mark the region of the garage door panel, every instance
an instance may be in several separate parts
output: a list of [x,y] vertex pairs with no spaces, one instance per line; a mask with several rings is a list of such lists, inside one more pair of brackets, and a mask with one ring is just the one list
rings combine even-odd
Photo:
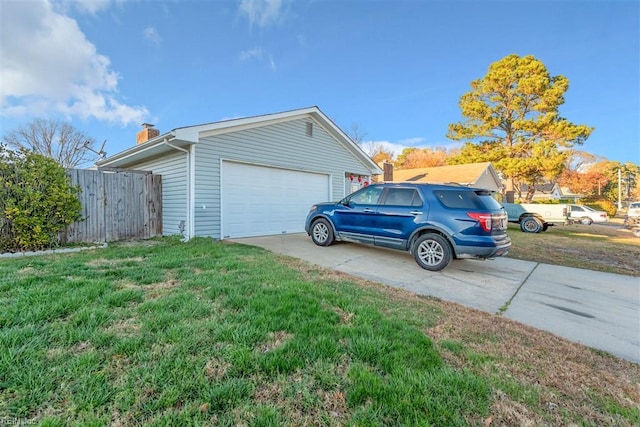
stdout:
[[300,232],[304,231],[304,221],[309,208],[313,203],[329,200],[329,175],[229,162],[223,162],[222,189],[222,238],[232,238]]

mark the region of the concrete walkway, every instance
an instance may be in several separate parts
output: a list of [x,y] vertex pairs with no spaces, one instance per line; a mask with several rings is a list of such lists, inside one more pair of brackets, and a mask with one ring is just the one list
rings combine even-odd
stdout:
[[640,363],[640,278],[505,258],[490,260],[455,260],[442,272],[431,272],[420,268],[409,253],[387,249],[347,243],[338,243],[328,247],[317,247],[305,233],[237,239],[233,242],[262,247],[273,252],[299,258],[311,263],[423,295],[428,295],[488,312],[501,315],[634,362]]

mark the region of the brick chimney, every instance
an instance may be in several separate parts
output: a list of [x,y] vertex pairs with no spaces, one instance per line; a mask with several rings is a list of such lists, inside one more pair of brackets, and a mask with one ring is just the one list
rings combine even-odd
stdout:
[[385,161],[383,165],[383,181],[388,182],[393,181],[393,173],[394,171],[393,164],[389,162]]
[[137,144],[141,144],[160,135],[159,130],[155,129],[153,124],[143,123],[142,125],[143,129],[137,133],[136,140]]

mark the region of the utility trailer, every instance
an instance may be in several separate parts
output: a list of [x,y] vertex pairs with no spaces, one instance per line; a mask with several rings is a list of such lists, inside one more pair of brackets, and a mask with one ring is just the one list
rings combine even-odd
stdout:
[[514,223],[518,223],[523,232],[538,233],[545,231],[551,226],[558,224],[567,224],[571,222],[570,217],[570,210],[567,204],[525,204],[503,203],[504,208],[508,215],[508,221]]

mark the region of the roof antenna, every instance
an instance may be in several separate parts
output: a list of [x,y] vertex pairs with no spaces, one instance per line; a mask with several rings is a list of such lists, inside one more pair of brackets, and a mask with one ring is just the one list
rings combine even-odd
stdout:
[[84,142],[83,147],[88,150],[93,152],[98,155],[100,161],[106,158],[107,154],[104,150],[105,145],[107,140],[105,139],[102,144],[100,148],[101,149],[97,151],[90,147],[90,141],[88,140]]

